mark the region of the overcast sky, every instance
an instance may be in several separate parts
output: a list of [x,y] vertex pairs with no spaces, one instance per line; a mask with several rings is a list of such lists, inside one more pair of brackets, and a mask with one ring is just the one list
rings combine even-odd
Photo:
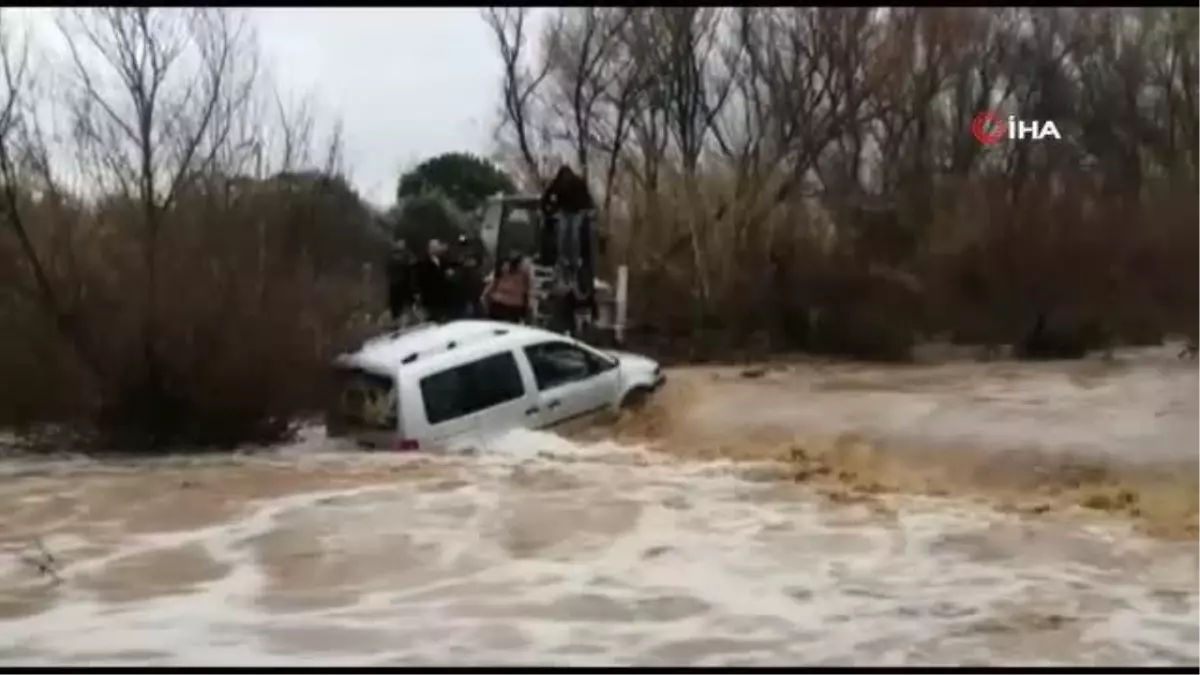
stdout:
[[277,79],[289,89],[314,92],[322,111],[340,116],[344,123],[347,163],[352,179],[364,195],[381,206],[391,202],[399,172],[434,154],[458,150],[489,154],[499,101],[500,65],[490,30],[475,8],[293,8],[253,10],[265,56],[272,61]]
[[[398,174],[427,157],[449,151],[468,151],[486,156],[491,153],[498,107],[501,70],[492,34],[476,8],[259,8],[248,10],[257,27],[263,54],[279,87],[296,95],[312,94],[320,123],[342,119],[347,171],[361,194],[383,208],[392,203]],[[55,37],[53,8],[14,8],[14,16],[38,37]]]

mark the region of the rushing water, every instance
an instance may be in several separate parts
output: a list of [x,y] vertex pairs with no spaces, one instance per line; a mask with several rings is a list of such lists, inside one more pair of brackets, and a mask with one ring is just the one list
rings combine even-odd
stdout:
[[[1196,509],[1197,369],[1167,359],[1138,356],[1121,364],[880,368],[804,365],[747,379],[735,369],[676,371],[668,421],[650,415],[572,440],[546,433],[512,431],[470,457],[358,453],[311,432],[299,443],[263,456],[123,462],[10,462],[1,481],[0,663],[407,665],[495,664],[780,665],[813,664],[1198,664]],[[1055,486],[1046,471],[1062,472],[1067,455],[1092,467],[1091,477]],[[1040,480],[993,481],[998,467],[1018,465]],[[1173,509],[1152,505],[1154,496],[1174,495]],[[1105,490],[1126,496],[1101,503],[1088,501]],[[1033,508],[1013,508],[1017,490],[1033,501]],[[961,471],[967,455],[987,471]],[[654,452],[632,438],[654,438]]]

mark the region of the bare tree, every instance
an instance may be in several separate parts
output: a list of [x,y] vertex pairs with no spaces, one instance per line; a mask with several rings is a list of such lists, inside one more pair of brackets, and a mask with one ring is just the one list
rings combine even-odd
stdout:
[[761,222],[775,207],[807,193],[806,187],[837,188],[858,173],[857,165],[865,149],[863,130],[873,112],[867,104],[879,73],[866,62],[874,43],[869,9],[819,10],[802,8],[740,9],[736,24],[741,65],[735,108],[741,112],[740,136],[730,142],[739,177],[738,199],[746,204],[734,227],[741,230]]
[[95,372],[99,367],[91,342],[58,294],[42,257],[34,243],[31,231],[23,216],[22,207],[33,183],[29,178],[30,171],[45,171],[45,146],[36,144],[38,137],[36,124],[31,122],[32,112],[26,97],[30,80],[27,42],[18,47],[12,43],[4,11],[0,7],[0,70],[4,78],[0,90],[0,216],[17,239],[21,253],[33,276],[40,305],[62,335],[74,348],[82,363]]
[[75,83],[72,112],[77,145],[100,163],[111,187],[140,206],[141,246],[145,278],[142,338],[147,367],[153,372],[156,361],[156,315],[162,291],[159,287],[158,244],[166,213],[187,183],[220,172],[217,162],[227,145],[240,111],[248,104],[255,73],[253,52],[248,49],[252,34],[242,17],[227,9],[102,8],[69,10],[58,21],[74,64]]
[[548,45],[546,57],[552,79],[557,86],[558,97],[564,105],[554,105],[560,117],[569,122],[562,136],[573,148],[574,159],[584,180],[590,177],[590,151],[597,140],[594,129],[597,122],[599,101],[608,89],[611,73],[609,67],[613,59],[619,36],[632,10],[619,8],[615,10],[590,7],[563,10],[563,22],[552,24],[544,40]]
[[646,60],[633,58],[631,49],[634,20],[632,15],[623,23],[618,47],[605,65],[608,75],[605,79],[606,85],[600,97],[601,111],[595,133],[597,147],[606,156],[603,186],[603,216],[607,221],[611,216],[618,169],[637,114],[644,103],[644,95],[651,77]]
[[[569,145],[582,176],[592,185],[599,187],[603,203],[600,217],[607,223],[614,198],[614,186],[622,153],[644,90],[648,81],[648,61],[631,57],[634,23],[642,10],[627,8],[580,8],[563,10],[563,21],[553,23],[545,38],[550,81],[548,111],[565,125],[560,137]],[[593,168],[600,169],[599,180],[595,180]]]
[[526,8],[491,8],[483,10],[483,16],[495,35],[503,67],[502,93],[503,107],[502,129],[508,129],[512,131],[525,173],[530,181],[539,186],[545,178],[542,174],[539,152],[544,149],[536,145],[531,109],[540,86],[549,73],[549,62],[543,59],[538,65],[531,67],[525,63],[528,45],[527,20],[529,15]]

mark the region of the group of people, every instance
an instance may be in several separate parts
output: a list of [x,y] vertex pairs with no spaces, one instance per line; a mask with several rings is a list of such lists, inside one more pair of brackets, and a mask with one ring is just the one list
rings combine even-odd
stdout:
[[514,255],[500,264],[495,274],[485,275],[479,255],[464,238],[453,252],[445,243],[435,239],[429,242],[426,255],[419,258],[412,254],[403,240],[396,241],[387,266],[388,300],[392,320],[403,326],[423,318],[438,323],[457,319],[486,317],[516,323],[525,321],[529,312],[531,277],[521,255]]
[[[496,266],[494,274],[485,275],[479,253],[464,236],[460,238],[454,250],[438,240],[431,240],[425,255],[419,258],[409,251],[403,239],[395,244],[387,268],[389,307],[393,321],[403,325],[420,319],[441,322],[464,318],[488,317],[497,320],[519,323],[530,319],[532,280],[529,262],[519,253],[511,255]],[[596,208],[585,181],[564,164],[558,171],[540,198],[543,221],[537,240],[539,264],[554,267],[558,275],[549,314],[568,331],[574,324],[575,312],[582,302],[589,303],[595,315],[593,279],[596,252],[592,250],[593,237],[588,232],[588,218]]]

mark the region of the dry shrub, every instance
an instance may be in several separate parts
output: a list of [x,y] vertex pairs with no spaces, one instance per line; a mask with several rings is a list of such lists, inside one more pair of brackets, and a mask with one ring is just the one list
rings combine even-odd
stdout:
[[0,422],[28,429],[56,427],[97,433],[106,446],[122,450],[221,446],[287,438],[298,416],[318,405],[328,359],[362,327],[365,308],[382,304],[367,289],[371,261],[385,250],[378,222],[336,170],[340,137],[334,130],[322,159],[314,160],[314,121],[307,107],[286,105],[259,72],[253,28],[245,14],[225,8],[107,8],[67,9],[57,18],[72,59],[47,59],[36,73],[26,56],[41,45],[20,41],[0,22],[0,270],[0,311],[6,330],[0,334],[0,382],[22,384],[0,390]]
[[[1098,346],[1157,343],[1165,331],[1196,333],[1197,50],[1196,9],[1149,11],[1118,8],[840,8],[586,7],[549,11],[540,51],[530,37],[527,9],[486,13],[501,54],[505,153],[531,186],[563,161],[572,162],[594,186],[631,274],[632,314],[639,343],[691,360],[765,349],[804,349],[861,358],[906,359],[912,343],[926,338],[1013,345],[1028,358],[1077,357]],[[972,119],[984,111],[1055,124],[1062,137],[982,145],[971,132]]]
[[755,188],[753,198],[738,199],[731,181],[697,178],[702,187],[688,191],[685,180],[678,177],[634,198],[629,216],[614,223],[628,243],[625,251],[631,270],[631,317],[634,339],[660,352],[691,360],[710,360],[717,354],[754,356],[776,350],[800,350],[854,357],[891,360],[905,358],[916,331],[918,296],[912,277],[856,253],[855,222],[838,223],[817,199],[771,203],[771,191]]
[[[732,200],[733,186],[702,176],[694,179],[699,187],[689,192],[682,177],[660,184],[656,192],[636,195],[626,218],[614,219],[631,269],[631,314],[634,340],[660,353],[694,361],[774,350],[799,350],[864,359],[905,360],[918,340],[942,334],[966,343],[1015,345],[1018,355],[1030,358],[1078,358],[1091,350],[1121,344],[1157,343],[1169,332],[1193,333],[1196,319],[1196,203],[1186,184],[1164,182],[1152,185],[1141,199],[1103,191],[1082,172],[1059,181],[1030,183],[1014,201],[985,176],[946,195],[933,223],[919,230],[920,238],[895,234],[910,231],[903,208],[838,207],[836,198],[763,205]],[[972,214],[969,224],[959,221],[963,212]]]
[[[88,362],[55,327],[34,295],[22,291],[6,295],[4,347],[0,352],[0,380],[26,384],[3,390],[0,423],[25,427],[69,423],[100,432],[112,446],[126,449],[171,446],[230,446],[244,442],[271,442],[289,435],[297,416],[318,406],[329,358],[362,333],[360,316],[374,301],[363,289],[358,256],[346,252],[338,264],[314,265],[306,247],[288,245],[295,232],[317,221],[353,222],[354,213],[323,207],[320,187],[307,192],[281,188],[277,181],[252,181],[242,196],[219,200],[198,192],[166,214],[158,246],[160,269],[153,307],[147,312],[137,231],[122,219],[136,217],[136,210],[118,201],[94,210],[69,210],[44,203],[25,209],[30,230],[37,233],[47,268],[55,271],[54,287],[63,290],[80,334],[88,337]],[[30,284],[11,245],[1,250],[19,288]],[[51,245],[55,223],[70,215],[75,221],[64,227],[73,241],[58,249]],[[366,237],[361,220],[342,235],[356,251],[355,237]]]

